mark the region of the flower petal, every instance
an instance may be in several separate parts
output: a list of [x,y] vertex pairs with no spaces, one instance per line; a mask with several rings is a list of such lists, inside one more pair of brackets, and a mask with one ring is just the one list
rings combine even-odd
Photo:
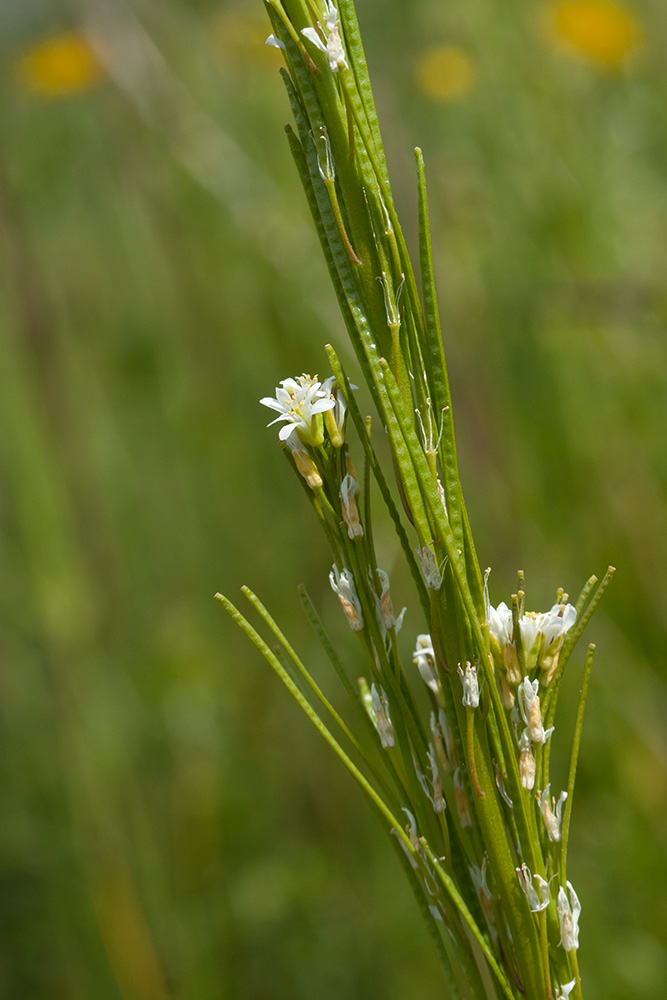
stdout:
[[279,434],[279,439],[282,441],[286,441],[296,430],[298,426],[294,423],[287,423],[280,429]]
[[301,33],[321,51],[326,54],[328,49],[315,29],[311,27],[303,28]]

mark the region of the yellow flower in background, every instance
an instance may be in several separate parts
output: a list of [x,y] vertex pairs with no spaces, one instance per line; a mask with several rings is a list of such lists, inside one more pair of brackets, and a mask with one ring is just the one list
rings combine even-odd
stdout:
[[559,0],[548,7],[546,22],[547,39],[553,46],[564,49],[583,60],[607,69],[619,69],[636,49],[642,37],[641,25],[637,17],[626,7],[612,0]]
[[422,91],[428,96],[435,100],[448,102],[460,100],[469,94],[476,82],[476,71],[470,55],[460,47],[448,45],[439,45],[424,50],[416,62],[415,73],[417,81]]
[[99,83],[104,75],[103,69],[89,42],[81,32],[71,30],[45,39],[37,43],[23,53],[14,64],[14,74],[18,82],[26,91],[43,97],[52,98],[62,97],[90,89]]

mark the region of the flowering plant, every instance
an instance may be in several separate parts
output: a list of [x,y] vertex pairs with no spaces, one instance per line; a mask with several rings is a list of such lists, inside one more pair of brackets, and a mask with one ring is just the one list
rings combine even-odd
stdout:
[[[523,573],[510,603],[490,606],[487,572],[480,570],[459,478],[448,378],[438,318],[423,160],[417,149],[421,288],[413,270],[394,205],[353,1],[266,0],[273,31],[268,41],[283,51],[287,68],[283,75],[297,127],[286,132],[310,206],[348,333],[390,446],[396,491],[391,488],[374,448],[372,420],[363,416],[344,367],[333,347],[326,347],[333,374],[323,381],[307,375],[286,379],[262,403],[278,413],[279,438],[327,537],[332,553],[331,586],[359,643],[365,674],[356,685],[334,649],[306,592],[300,592],[307,613],[359,716],[356,729],[337,713],[265,607],[249,589],[242,588],[281,648],[277,654],[226,597],[218,596],[228,612],[252,640],[371,800],[390,830],[453,998],[551,999],[583,994],[578,964],[580,902],[567,876],[567,843],[582,719],[594,646],[586,654],[566,789],[551,796],[550,754],[558,696],[565,667],[610,578],[611,568],[600,584],[592,576],[574,605],[561,589],[552,608],[544,613],[526,612]],[[378,491],[393,523],[414,588],[416,611],[395,613],[388,574],[377,564],[370,493]],[[348,433],[348,418],[354,426],[363,463],[358,474]],[[398,631],[407,624],[415,637],[411,656],[399,645]]]

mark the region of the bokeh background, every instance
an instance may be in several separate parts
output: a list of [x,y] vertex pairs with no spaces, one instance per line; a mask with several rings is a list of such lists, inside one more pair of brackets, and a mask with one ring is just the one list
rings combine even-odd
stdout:
[[[323,343],[345,337],[280,127],[289,115],[259,0],[4,0],[0,7],[0,657],[0,995],[15,1000],[251,1000],[442,997],[439,971],[384,833],[345,774],[254,651],[235,632],[212,596],[249,582],[259,592],[341,705],[301,611],[295,587],[303,581],[349,657],[356,653],[327,584],[328,554],[257,401],[287,375],[325,369]],[[575,595],[589,574],[616,564],[619,572],[587,636],[598,643],[577,787],[569,871],[583,902],[581,960],[587,1000],[647,1000],[663,996],[667,972],[667,663],[667,447],[667,7],[662,0],[358,1],[398,203],[414,245],[413,145],[426,152],[439,277],[465,487],[481,560],[492,567],[492,600],[507,599],[520,566],[527,574],[529,607],[548,607],[559,584]],[[564,718],[572,717],[578,687],[573,662]],[[413,599],[404,631],[422,631]]]

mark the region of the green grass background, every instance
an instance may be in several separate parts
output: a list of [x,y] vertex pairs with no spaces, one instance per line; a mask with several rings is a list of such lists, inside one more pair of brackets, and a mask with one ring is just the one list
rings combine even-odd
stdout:
[[[21,49],[76,21],[85,6],[30,1],[2,5],[0,138],[0,996],[13,1000],[300,1000],[438,998],[444,992],[434,957],[383,831],[337,762],[212,598],[247,583],[259,592],[341,705],[300,608],[295,586],[303,581],[350,658],[357,653],[327,584],[328,553],[257,401],[287,375],[324,369],[324,342],[344,348],[344,333],[281,131],[288,114],[274,52],[245,44],[233,24],[264,26],[259,2],[111,1],[108,8],[136,12],[146,36],[122,15],[140,44],[132,83],[109,80],[87,93],[48,101],[22,91],[11,68]],[[667,779],[665,626],[667,621],[667,76],[667,10],[661,0],[634,3],[646,40],[626,72],[602,71],[549,49],[539,32],[539,0],[358,1],[398,201],[410,241],[416,239],[412,146],[423,146],[429,172],[435,244],[464,481],[481,561],[492,566],[492,601],[508,598],[518,567],[527,571],[529,607],[545,609],[561,584],[574,596],[588,575],[616,564],[617,576],[587,636],[598,643],[576,792],[569,872],[583,903],[580,959],[587,1000],[648,1000],[662,996],[667,969]],[[415,85],[414,60],[434,41],[461,45],[475,62],[477,83],[465,100],[438,105]],[[556,761],[564,775],[580,665],[573,661]],[[424,628],[406,586],[406,636]],[[165,61],[147,64],[145,44],[154,44]]]

